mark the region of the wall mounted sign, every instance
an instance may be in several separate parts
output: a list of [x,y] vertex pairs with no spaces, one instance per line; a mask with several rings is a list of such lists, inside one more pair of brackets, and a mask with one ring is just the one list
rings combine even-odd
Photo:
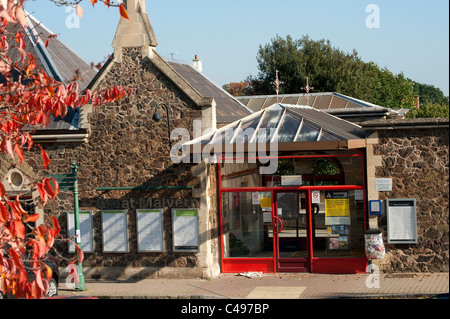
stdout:
[[110,253],[124,253],[129,251],[128,242],[128,235],[127,210],[105,210],[101,212],[102,216],[103,242],[103,252]]
[[[80,234],[79,234],[81,241],[81,248],[84,253],[93,253],[94,251],[93,228],[92,211],[79,211],[80,225]],[[74,238],[76,234],[75,233],[75,228],[74,213],[74,211],[67,212],[67,221],[68,233],[69,237]],[[69,242],[69,253],[75,253],[75,245],[71,242]],[[76,241],[73,239],[74,243]]]
[[282,186],[301,186],[302,184],[302,176],[300,175],[290,175],[286,176],[281,176],[281,182]]
[[311,203],[316,204],[320,204],[320,191],[316,190],[315,191],[311,191]]
[[397,244],[415,244],[418,242],[417,229],[416,200],[417,199],[388,199],[386,202],[387,224],[388,228],[388,243]]
[[176,252],[197,252],[199,249],[199,238],[198,215],[198,209],[187,209],[172,209],[173,229],[173,250]]
[[136,211],[137,224],[138,238],[138,252],[161,252],[164,250],[163,237],[163,221],[162,217],[163,211],[162,209],[158,209],[148,210],[141,209]]
[[271,192],[261,192],[260,195],[260,204],[261,208],[272,208],[272,203]]
[[392,191],[392,178],[376,178],[375,181],[375,187],[376,191]]
[[369,203],[369,209],[370,215],[380,215],[382,214],[381,201],[382,200],[370,200]]
[[260,205],[260,201],[261,197],[259,192],[252,192],[252,204],[255,205]]

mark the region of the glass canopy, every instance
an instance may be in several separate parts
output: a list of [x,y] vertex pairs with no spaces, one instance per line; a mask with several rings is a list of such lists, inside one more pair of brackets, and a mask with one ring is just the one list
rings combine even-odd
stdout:
[[304,106],[283,104],[275,104],[271,106],[221,128],[217,129],[213,132],[193,140],[185,144],[186,146],[200,143],[201,145],[212,144],[236,144],[269,143],[315,142],[365,139],[365,133],[360,126],[308,106]]

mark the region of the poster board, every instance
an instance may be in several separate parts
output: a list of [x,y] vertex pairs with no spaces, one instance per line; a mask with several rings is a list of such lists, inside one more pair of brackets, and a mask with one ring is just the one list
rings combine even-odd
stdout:
[[160,252],[164,251],[163,234],[163,219],[162,217],[163,213],[163,209],[137,209],[136,212],[138,239],[138,252]]
[[350,225],[350,207],[348,191],[325,191],[325,225]]
[[199,231],[198,208],[178,208],[176,209],[172,209],[172,218],[173,222],[172,226],[173,240],[173,251],[178,252],[195,252],[199,251]]
[[128,242],[128,235],[127,210],[104,210],[101,212],[102,216],[102,226],[103,252],[108,253],[124,253],[129,251]]
[[[84,253],[94,253],[93,227],[92,210],[83,210],[79,211],[80,225],[80,230],[81,248]],[[75,236],[75,219],[73,210],[72,211],[67,212],[67,229],[69,237],[74,238]],[[68,247],[70,253],[75,253],[75,246],[73,242],[69,242]]]
[[418,244],[417,226],[416,199],[388,199],[386,202],[387,224],[388,228],[388,243],[397,244]]

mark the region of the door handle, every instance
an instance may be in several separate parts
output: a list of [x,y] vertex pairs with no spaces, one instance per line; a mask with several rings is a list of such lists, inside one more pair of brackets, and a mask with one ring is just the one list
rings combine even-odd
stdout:
[[280,228],[279,230],[277,226],[277,233],[281,232],[282,230],[283,232],[284,227],[284,223],[283,219],[277,216],[274,216],[273,219],[279,221],[281,227]]

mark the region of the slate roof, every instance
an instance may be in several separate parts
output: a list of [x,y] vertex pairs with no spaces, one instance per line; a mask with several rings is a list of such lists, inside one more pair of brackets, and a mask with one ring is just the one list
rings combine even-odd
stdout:
[[[81,77],[82,78],[76,81],[79,85],[80,91],[86,88],[97,72],[89,63],[84,60],[74,51],[61,41],[58,37],[50,39],[47,49],[45,48],[44,43],[47,38],[54,33],[45,27],[43,24],[30,14],[28,14],[29,28],[26,30],[28,35],[29,40],[33,41],[32,46],[37,54],[35,56],[39,57],[44,69],[56,79],[64,83],[72,82],[76,70],[79,70]],[[36,38],[38,38],[37,44],[36,42]]]
[[[376,108],[381,110],[386,109],[378,105],[354,98],[335,92],[331,92],[327,93],[309,93],[309,100],[307,103],[307,94],[293,94],[279,95],[279,102],[283,104],[300,105],[307,105],[317,109],[325,110],[344,109],[354,109],[367,107]],[[235,98],[253,111],[258,111],[274,104],[277,103],[275,95],[262,95],[258,96],[240,96]]]
[[[77,69],[82,77],[76,81],[79,85],[79,91],[84,90],[97,73],[96,69],[92,68],[90,64],[85,61],[57,37],[50,39],[48,47],[44,45],[46,39],[54,33],[48,29],[38,20],[27,12],[28,27],[25,30],[24,38],[27,52],[32,53],[36,60],[36,65],[44,70],[50,76],[56,80],[63,83],[67,83],[72,82]],[[79,109],[75,110],[70,110],[64,118],[59,117],[55,119],[52,117],[48,126],[40,130],[39,134],[45,131],[53,134],[57,131],[60,134],[65,131],[72,131],[78,129],[79,119]],[[11,42],[10,47],[10,58],[14,61],[20,61],[18,50],[14,48],[15,44]],[[21,30],[22,27],[16,24],[9,24],[7,30],[13,34]]]
[[213,97],[216,103],[216,115],[218,123],[229,123],[242,118],[252,113],[252,111],[224,90],[211,81],[204,75],[196,70],[190,65],[172,62],[168,62],[170,66],[193,86],[199,93],[205,97]]

